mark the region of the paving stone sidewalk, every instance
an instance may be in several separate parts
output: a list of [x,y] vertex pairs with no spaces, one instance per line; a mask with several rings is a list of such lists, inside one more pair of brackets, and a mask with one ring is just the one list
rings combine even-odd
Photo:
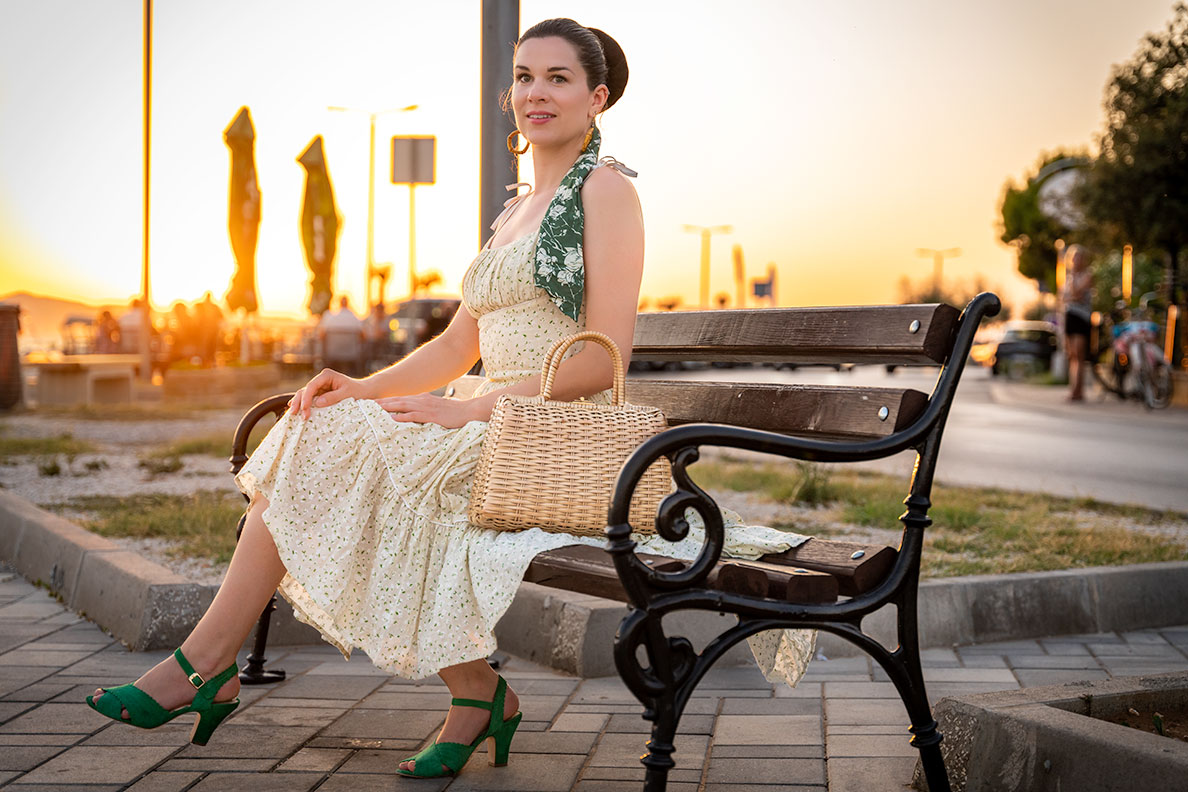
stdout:
[[[94,687],[129,682],[167,653],[131,653],[98,628],[0,564],[0,787],[13,792],[158,792],[399,790],[434,791],[599,792],[640,789],[644,770],[638,762],[648,730],[637,703],[617,678],[577,679],[512,658],[502,671],[521,697],[524,716],[508,767],[492,768],[477,756],[456,779],[406,780],[393,773],[399,760],[426,745],[442,724],[450,697],[436,679],[408,682],[377,671],[362,655],[346,662],[333,648],[274,649],[269,664],[289,672],[284,684],[243,689],[241,706],[204,748],[188,745],[191,717],[149,732],[119,725],[91,711],[82,700]],[[797,689],[769,685],[752,666],[715,669],[699,688],[682,721],[669,788],[672,792],[787,792],[813,790],[880,792],[904,789],[912,774],[916,753],[908,743],[905,712],[886,676],[864,657],[815,661]],[[1167,629],[1022,641],[925,652],[925,674],[932,698],[1112,676],[1157,673],[1188,668],[1188,626]]]

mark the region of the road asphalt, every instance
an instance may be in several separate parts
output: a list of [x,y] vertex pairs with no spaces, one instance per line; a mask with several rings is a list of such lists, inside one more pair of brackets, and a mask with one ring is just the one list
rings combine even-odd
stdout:
[[[1188,409],[1179,408],[1151,411],[1136,402],[1122,402],[1090,385],[1086,402],[1066,402],[1067,388],[1011,382],[992,377],[986,369],[970,366],[963,375],[948,422],[937,468],[937,480],[943,483],[1031,491],[1188,512]],[[664,377],[698,380],[726,380],[910,388],[929,394],[937,376],[937,368],[902,368],[889,375],[881,366],[868,366],[840,372],[814,367],[778,372],[765,368],[711,369],[664,373]],[[870,465],[878,469],[909,474],[915,457],[910,452]]]

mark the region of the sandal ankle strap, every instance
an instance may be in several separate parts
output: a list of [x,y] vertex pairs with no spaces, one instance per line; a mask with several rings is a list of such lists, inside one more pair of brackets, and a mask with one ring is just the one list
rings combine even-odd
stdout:
[[[495,693],[492,701],[485,701],[472,699],[456,698],[451,698],[451,706],[468,706],[483,709],[491,712],[500,714],[499,722],[502,722],[503,705],[506,692],[506,681],[499,675]],[[494,723],[495,719],[493,716],[490,722]]]
[[173,653],[173,657],[186,675],[189,682],[196,690],[200,690],[206,683],[202,676],[195,670],[184,655],[179,646]]
[[237,664],[233,662],[230,666],[207,681],[192,666],[179,648],[174,651],[173,656],[187,677],[188,681],[196,690],[196,697],[212,698],[223,685],[239,672]]

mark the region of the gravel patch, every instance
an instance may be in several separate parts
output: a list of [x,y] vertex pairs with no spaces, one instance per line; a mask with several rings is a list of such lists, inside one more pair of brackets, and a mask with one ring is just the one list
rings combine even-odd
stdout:
[[[242,411],[208,410],[184,418],[158,417],[147,420],[92,420],[61,416],[23,415],[3,422],[4,433],[16,437],[50,437],[66,434],[96,445],[96,452],[81,454],[68,462],[62,454],[56,457],[62,473],[54,476],[42,475],[36,458],[22,457],[14,464],[0,465],[0,488],[45,507],[65,503],[79,497],[98,495],[120,497],[146,493],[180,495],[203,491],[237,492],[226,459],[204,455],[184,455],[180,471],[152,476],[138,465],[141,456],[176,441],[199,436],[224,435],[230,441]],[[226,565],[180,555],[175,549],[177,544],[165,539],[110,537],[113,542],[200,584],[219,584],[226,570]],[[87,515],[63,509],[62,516],[78,521],[86,520]]]

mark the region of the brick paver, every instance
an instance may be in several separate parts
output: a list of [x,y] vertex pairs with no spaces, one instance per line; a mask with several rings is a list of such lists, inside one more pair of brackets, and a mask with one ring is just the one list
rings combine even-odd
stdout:
[[[13,792],[57,791],[215,792],[219,790],[388,792],[406,785],[395,773],[397,762],[430,741],[444,720],[450,696],[439,680],[404,681],[379,672],[360,656],[348,662],[330,647],[273,648],[269,664],[286,670],[290,677],[279,685],[243,689],[243,704],[204,748],[189,745],[190,719],[147,732],[114,724],[86,707],[81,699],[96,686],[129,682],[168,653],[130,653],[94,625],[72,614],[45,593],[0,564],[0,787]],[[769,685],[752,666],[713,669],[687,707],[676,742],[676,768],[670,775],[669,792],[803,792],[810,790],[885,792],[905,789],[915,764],[904,709],[885,674],[864,657],[815,660],[797,689]],[[579,680],[511,657],[502,671],[520,695],[524,719],[507,768],[492,768],[478,755],[458,778],[406,783],[418,791],[601,792],[640,789],[644,769],[638,762],[650,725],[640,718],[641,707],[617,678]],[[924,651],[925,672],[930,698],[1124,675],[1188,669],[1188,625],[1160,630],[1058,637]]]

